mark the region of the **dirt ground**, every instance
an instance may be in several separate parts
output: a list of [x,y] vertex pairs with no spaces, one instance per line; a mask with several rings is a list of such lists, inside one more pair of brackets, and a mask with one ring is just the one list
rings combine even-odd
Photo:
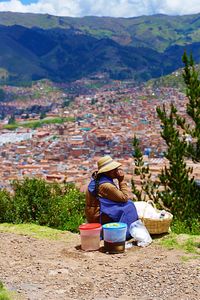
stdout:
[[0,279],[6,286],[9,289],[16,292],[16,299],[45,300],[91,299],[100,300],[108,299],[109,300],[119,299],[123,300],[136,299],[149,300],[153,299],[158,300],[167,299],[171,300],[175,299],[184,300],[200,300],[200,259],[195,259],[183,260],[184,252],[176,250],[166,250],[154,242],[148,247],[144,248],[140,248],[136,246],[126,250],[123,254],[107,254],[101,251],[89,252],[82,251],[80,248],[80,236],[77,234],[70,234],[66,241],[52,241],[45,239],[36,239],[31,237],[6,233],[0,233]]

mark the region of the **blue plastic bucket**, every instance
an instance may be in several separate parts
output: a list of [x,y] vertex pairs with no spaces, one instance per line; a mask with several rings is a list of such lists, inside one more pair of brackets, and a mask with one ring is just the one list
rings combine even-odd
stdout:
[[125,248],[125,244],[127,228],[127,224],[119,222],[114,222],[116,223],[109,223],[105,224],[101,227],[103,227],[104,247],[106,252],[113,253],[120,253],[124,252]]

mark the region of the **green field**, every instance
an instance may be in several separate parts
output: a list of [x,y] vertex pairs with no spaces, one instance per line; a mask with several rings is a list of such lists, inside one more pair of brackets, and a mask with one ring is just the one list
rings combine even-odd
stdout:
[[4,129],[13,130],[17,129],[19,127],[29,128],[34,129],[42,126],[48,124],[61,124],[67,122],[74,122],[74,118],[70,117],[66,118],[48,118],[40,120],[30,121],[23,122],[17,123],[17,122],[13,124],[7,124],[3,126]]

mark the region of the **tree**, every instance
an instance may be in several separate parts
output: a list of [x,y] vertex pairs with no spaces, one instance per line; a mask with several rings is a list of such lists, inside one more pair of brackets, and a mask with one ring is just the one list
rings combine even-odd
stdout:
[[198,198],[199,196],[199,191],[193,177],[191,177],[192,169],[188,167],[185,162],[185,156],[187,152],[187,143],[184,137],[181,136],[177,123],[176,118],[177,109],[171,103],[171,110],[168,115],[163,105],[163,109],[157,107],[157,112],[163,126],[163,129],[161,133],[162,138],[164,139],[168,147],[165,156],[169,162],[169,166],[164,168],[159,176],[160,181],[164,188],[164,190],[161,197],[164,204],[169,208],[170,208],[175,217],[182,221],[187,220],[191,220],[191,216],[198,217],[199,211],[197,214],[196,206],[199,202]]
[[42,119],[46,118],[46,114],[43,110],[40,114],[40,119]]
[[0,102],[3,102],[5,99],[5,93],[3,89],[0,89]]
[[186,133],[190,135],[193,139],[187,146],[187,151],[189,156],[195,161],[200,161],[200,84],[199,75],[195,68],[194,61],[191,54],[189,59],[185,51],[182,59],[185,65],[183,75],[184,81],[186,85],[186,94],[189,100],[187,104],[186,110],[188,115],[192,120],[193,126],[187,124],[184,118],[177,117],[178,124],[184,129]]
[[[200,188],[192,175],[192,168],[187,166],[185,159],[189,158],[196,162],[200,160],[200,82],[198,78],[198,74],[195,69],[192,57],[188,58],[185,52],[182,59],[185,65],[183,76],[186,87],[186,94],[189,100],[187,104],[186,109],[188,115],[189,121],[179,115],[177,108],[172,103],[168,112],[164,104],[162,107],[157,107],[157,113],[161,123],[161,137],[166,141],[167,149],[164,156],[168,159],[168,165],[159,173],[157,181],[152,181],[151,173],[148,166],[145,166],[142,153],[139,147],[139,142],[135,136],[133,143],[135,167],[134,173],[140,177],[141,183],[141,190],[138,190],[133,180],[132,183],[132,190],[138,200],[146,200],[147,197],[162,206],[169,208],[173,214],[175,218],[186,223],[188,227],[192,227],[194,220],[200,222]],[[188,134],[190,138],[188,141]]]
[[24,119],[29,119],[30,115],[29,117],[29,113],[25,113],[27,114],[24,116]]
[[8,124],[11,125],[16,123],[15,116],[16,115],[11,115],[11,116],[8,121]]
[[135,196],[136,196],[138,202],[139,201],[145,201],[152,200],[157,206],[157,207],[162,209],[169,210],[165,205],[163,199],[162,183],[161,182],[159,177],[155,179],[156,178],[152,178],[152,174],[151,172],[148,164],[146,165],[143,159],[143,156],[142,151],[139,144],[139,141],[136,136],[135,136],[133,140],[133,147],[134,149],[133,154],[135,166],[134,170],[134,174],[139,177],[141,187],[139,190],[137,187],[134,180],[132,178],[131,184],[132,182],[132,191]]
[[[169,207],[176,218],[182,221],[187,221],[188,225],[191,225],[193,218],[199,219],[200,203],[200,190],[196,182],[192,176],[192,169],[186,166],[185,158],[191,157],[195,161],[200,160],[200,83],[197,72],[195,70],[194,63],[191,55],[189,60],[185,52],[183,56],[183,61],[185,64],[183,75],[186,86],[186,94],[189,101],[186,108],[188,116],[191,120],[190,124],[186,122],[185,118],[179,116],[177,109],[172,103],[169,112],[167,112],[165,106],[161,108],[157,106],[157,113],[162,125],[162,130],[161,135],[168,147],[165,156],[169,162],[169,166],[162,171],[159,177],[164,189],[162,195],[162,199],[165,205]],[[191,141],[188,142],[187,137],[188,133],[191,137]]]
[[139,141],[136,136],[135,136],[133,140],[133,144],[134,152],[133,154],[135,166],[134,170],[134,174],[139,177],[141,186],[141,190],[137,188],[134,180],[132,179],[131,184],[132,182],[132,191],[133,193],[136,197],[138,201],[144,201],[151,200],[155,203],[158,203],[163,209],[163,203],[161,199],[160,194],[159,188],[160,184],[159,180],[152,180],[152,175],[151,173],[148,165],[145,165],[143,158],[143,155],[139,145]]

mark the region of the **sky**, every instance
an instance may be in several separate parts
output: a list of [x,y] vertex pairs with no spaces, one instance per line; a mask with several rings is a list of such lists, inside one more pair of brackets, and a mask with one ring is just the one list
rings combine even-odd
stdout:
[[160,13],[170,15],[180,15],[200,13],[200,0],[131,0],[0,0],[0,11],[26,12],[35,13],[47,13],[53,15],[59,16],[63,16],[80,17],[89,15],[100,16],[125,17],[134,17],[144,15],[151,15]]

